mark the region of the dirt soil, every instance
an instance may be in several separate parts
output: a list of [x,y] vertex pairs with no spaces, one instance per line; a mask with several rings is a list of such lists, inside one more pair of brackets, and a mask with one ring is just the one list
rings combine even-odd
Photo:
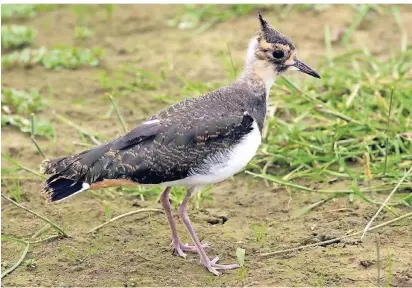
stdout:
[[[185,259],[173,256],[170,247],[170,230],[163,214],[153,213],[148,217],[141,214],[122,219],[94,234],[86,234],[89,230],[105,221],[105,212],[101,196],[91,193],[84,193],[58,204],[47,204],[41,194],[42,180],[33,175],[22,172],[21,188],[23,193],[22,204],[63,226],[71,237],[32,246],[26,259],[35,259],[35,267],[24,264],[2,280],[4,286],[279,286],[375,286],[377,282],[377,257],[375,235],[371,233],[360,243],[356,237],[326,246],[265,258],[259,257],[259,253],[299,246],[324,240],[362,229],[378,208],[361,202],[350,205],[347,197],[328,202],[304,216],[294,217],[296,211],[321,199],[322,195],[289,191],[283,188],[268,188],[263,181],[249,178],[243,173],[213,188],[214,201],[208,201],[199,209],[191,208],[190,215],[200,237],[213,245],[207,250],[211,257],[219,256],[222,263],[236,263],[236,247],[246,248],[245,270],[224,272],[220,277],[215,277],[201,266],[197,255],[191,254]],[[56,142],[38,139],[48,157],[63,156],[83,149],[72,142],[80,142],[79,132],[55,119],[52,110],[67,117],[88,131],[95,131],[113,138],[123,132],[114,114],[109,118],[103,117],[110,106],[99,81],[102,70],[112,76],[125,64],[131,64],[158,75],[165,62],[168,82],[162,85],[157,94],[181,98],[188,95],[180,95],[177,79],[179,75],[196,82],[227,81],[227,69],[222,63],[222,54],[226,53],[229,42],[236,63],[241,63],[249,39],[254,33],[258,24],[255,15],[243,16],[217,25],[203,33],[196,35],[190,30],[180,30],[167,26],[167,20],[175,16],[180,7],[167,5],[121,5],[114,8],[111,22],[106,22],[104,9],[94,14],[86,25],[97,32],[94,37],[81,43],[74,39],[74,29],[81,20],[69,6],[39,15],[32,19],[13,22],[31,26],[38,31],[35,47],[60,45],[104,48],[104,55],[101,67],[53,71],[38,67],[30,69],[15,68],[2,71],[2,86],[23,89],[36,88],[47,96],[50,85],[54,95],[50,108],[37,116],[52,121],[57,133]],[[322,12],[304,11],[293,11],[283,20],[274,11],[265,13],[266,18],[296,43],[302,58],[311,66],[316,66],[325,52],[323,34],[324,24],[329,22],[333,32],[352,23],[355,11],[349,6],[334,6]],[[412,286],[411,219],[378,230],[380,237],[381,282],[394,286]],[[365,20],[353,36],[352,45],[360,48],[363,42],[373,53],[384,56],[401,44],[401,36],[392,15],[386,15]],[[2,131],[2,151],[31,168],[37,169],[42,159],[31,142],[29,136],[6,126]],[[42,221],[2,200],[2,234],[28,238],[45,225]],[[140,91],[122,98],[118,106],[130,128],[167,104]],[[160,207],[159,203],[116,197],[112,199],[106,198],[115,216],[143,207]],[[11,267],[20,256],[24,246],[3,240],[2,247],[2,268]],[[412,27],[412,6],[399,6],[405,27]],[[380,223],[393,218],[391,214],[383,212],[375,223]],[[179,230],[185,243],[191,241],[181,225]],[[216,221],[221,216],[229,218],[226,222]],[[405,213],[407,208],[397,208],[399,213]],[[351,183],[336,183],[344,188]],[[10,164],[2,158],[3,168]],[[344,51],[338,44],[334,51]]]

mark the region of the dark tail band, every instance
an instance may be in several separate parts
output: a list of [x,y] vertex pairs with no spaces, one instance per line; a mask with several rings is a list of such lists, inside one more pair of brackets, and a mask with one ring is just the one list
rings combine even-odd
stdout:
[[55,202],[63,200],[76,194],[86,190],[91,186],[87,183],[83,182],[76,182],[73,180],[59,176],[53,175],[47,180],[44,188],[44,192],[49,202]]

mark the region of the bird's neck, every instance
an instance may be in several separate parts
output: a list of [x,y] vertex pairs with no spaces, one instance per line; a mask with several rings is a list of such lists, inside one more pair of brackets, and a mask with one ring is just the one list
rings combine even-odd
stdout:
[[266,61],[261,60],[256,58],[255,53],[256,47],[258,44],[257,38],[252,38],[249,44],[248,51],[246,56],[244,70],[238,81],[248,84],[253,90],[259,90],[264,87],[266,96],[267,97],[269,96],[269,92],[274,82],[277,75],[272,66]]
[[246,57],[245,66],[242,74],[236,82],[234,86],[238,86],[242,93],[238,93],[241,98],[245,108],[257,122],[260,130],[262,131],[264,124],[268,102],[269,92],[275,80],[276,74],[270,63],[265,62],[256,58],[255,53],[258,43],[256,38],[250,41],[248,52]]

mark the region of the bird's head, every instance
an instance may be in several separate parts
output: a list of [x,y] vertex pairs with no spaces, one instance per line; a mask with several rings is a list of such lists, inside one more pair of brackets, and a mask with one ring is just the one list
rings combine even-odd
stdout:
[[264,66],[272,68],[277,76],[289,70],[297,70],[317,78],[320,78],[319,74],[311,68],[298,59],[297,51],[293,43],[284,35],[276,30],[267,22],[263,18],[259,11],[258,16],[260,24],[260,29],[256,37],[253,38],[249,46],[248,58],[264,63]]

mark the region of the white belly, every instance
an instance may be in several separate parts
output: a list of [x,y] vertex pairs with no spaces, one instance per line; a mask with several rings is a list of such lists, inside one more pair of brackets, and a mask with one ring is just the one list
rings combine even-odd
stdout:
[[241,141],[231,150],[217,153],[205,159],[203,164],[199,167],[190,172],[191,176],[179,180],[162,183],[162,185],[169,186],[201,186],[220,182],[237,173],[244,168],[253,157],[254,157],[261,142],[261,134],[255,120],[252,125],[253,129],[249,134],[245,135]]

